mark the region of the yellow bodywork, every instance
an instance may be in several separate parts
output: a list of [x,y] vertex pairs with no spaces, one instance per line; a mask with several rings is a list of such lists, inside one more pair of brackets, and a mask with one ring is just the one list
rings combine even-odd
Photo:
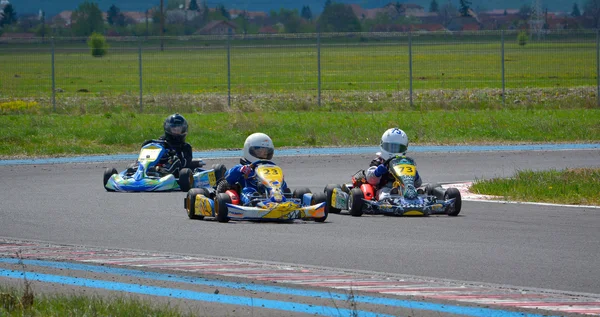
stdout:
[[197,195],[195,199],[194,214],[198,216],[205,216],[212,217],[213,215],[213,211],[210,203],[210,199],[202,195]]

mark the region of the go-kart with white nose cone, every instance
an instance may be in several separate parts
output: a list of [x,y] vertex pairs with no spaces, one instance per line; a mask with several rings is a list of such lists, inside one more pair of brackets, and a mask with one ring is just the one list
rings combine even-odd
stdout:
[[127,169],[119,173],[115,168],[108,168],[104,170],[103,185],[107,191],[115,192],[147,192],[180,190],[186,192],[192,188],[202,187],[205,188],[215,188],[218,180],[226,173],[226,167],[222,164],[213,164],[211,169],[203,169],[204,161],[200,159],[194,159],[192,162],[193,169],[188,168],[184,168],[180,170],[177,178],[173,173],[166,172],[161,161],[168,153],[168,149],[160,142],[153,142],[143,146],[140,151],[137,161],[137,168],[133,171]]

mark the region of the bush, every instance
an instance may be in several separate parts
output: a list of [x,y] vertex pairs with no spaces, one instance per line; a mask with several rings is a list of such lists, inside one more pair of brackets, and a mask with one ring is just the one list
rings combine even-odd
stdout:
[[98,33],[94,32],[89,38],[87,43],[91,50],[91,52],[92,56],[97,57],[101,57],[107,54],[108,45],[104,36]]
[[518,33],[517,40],[519,45],[522,46],[526,45],[528,40],[528,36],[526,32],[524,31],[522,31]]

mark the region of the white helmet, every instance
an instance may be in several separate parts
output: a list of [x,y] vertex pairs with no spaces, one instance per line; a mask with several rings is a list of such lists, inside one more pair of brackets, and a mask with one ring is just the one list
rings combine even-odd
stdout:
[[398,128],[392,128],[385,131],[382,136],[380,146],[381,152],[380,156],[385,159],[388,159],[396,155],[405,154],[408,148],[409,141],[408,137],[404,131]]
[[251,162],[262,160],[271,160],[273,156],[274,152],[274,146],[272,141],[270,137],[263,133],[254,133],[247,137],[245,141],[243,150],[245,159]]

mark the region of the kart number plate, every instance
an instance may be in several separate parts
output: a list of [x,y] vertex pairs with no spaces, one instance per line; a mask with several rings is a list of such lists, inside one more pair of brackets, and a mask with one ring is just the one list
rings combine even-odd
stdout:
[[416,168],[414,165],[408,164],[398,164],[400,165],[396,165],[393,167],[397,174],[400,175],[415,176],[416,174]]
[[281,182],[283,179],[283,173],[281,169],[277,166],[261,166],[257,167],[256,172],[260,177],[269,182],[277,181]]

